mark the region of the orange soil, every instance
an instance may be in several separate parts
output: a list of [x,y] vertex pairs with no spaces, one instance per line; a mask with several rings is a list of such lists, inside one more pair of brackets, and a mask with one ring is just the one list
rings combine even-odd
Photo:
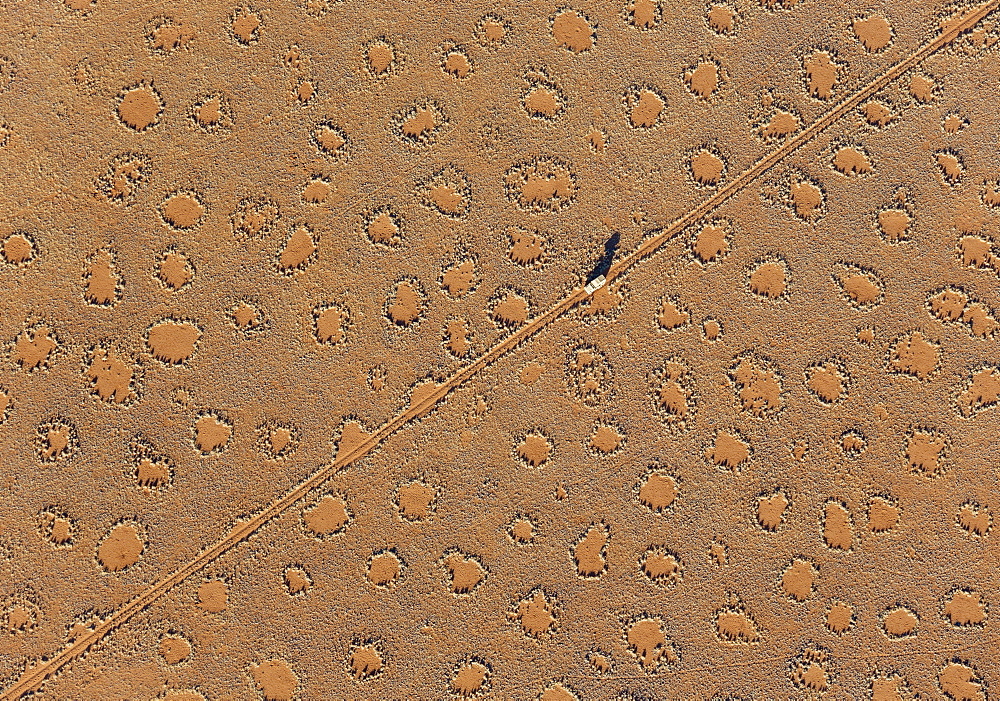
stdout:
[[[170,3],[158,8],[111,0],[50,0],[0,6],[0,163],[3,173],[0,417],[5,466],[0,478],[0,697],[61,699],[586,698],[946,698],[985,701],[1000,684],[995,624],[999,372],[1000,184],[992,125],[1000,3],[817,4],[795,0],[397,5],[305,0],[289,3]],[[622,237],[602,288],[583,291],[613,232]]]

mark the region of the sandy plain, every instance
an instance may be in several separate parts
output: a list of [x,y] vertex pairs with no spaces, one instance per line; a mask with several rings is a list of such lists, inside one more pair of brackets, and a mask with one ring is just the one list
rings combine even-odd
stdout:
[[[0,476],[0,698],[78,699],[663,698],[988,699],[1000,683],[994,615],[998,582],[996,533],[1000,384],[996,307],[1000,276],[996,99],[1000,2],[938,4],[737,0],[714,3],[369,3],[304,0],[271,4],[10,0],[0,3],[0,212],[2,469]],[[605,286],[590,296],[582,289],[616,231],[620,238]]]

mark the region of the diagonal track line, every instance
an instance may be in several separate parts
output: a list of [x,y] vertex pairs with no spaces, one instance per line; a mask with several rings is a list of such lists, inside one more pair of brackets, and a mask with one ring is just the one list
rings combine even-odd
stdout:
[[[45,680],[174,587],[215,560],[283,512],[333,475],[369,453],[408,422],[426,415],[453,390],[588,297],[584,288],[575,288],[564,298],[440,384],[419,386],[412,396],[410,406],[355,446],[339,450],[335,459],[249,518],[239,523],[186,564],[167,575],[50,657],[28,667],[16,681],[0,695],[0,700],[13,700],[40,688]],[[988,0],[943,26],[939,35],[834,106],[825,114],[657,234],[645,240],[636,249],[613,265],[606,275],[608,282],[624,274],[690,225],[704,217],[751,183],[768,170],[830,126],[851,110],[971,28],[1000,6],[1000,0]]]

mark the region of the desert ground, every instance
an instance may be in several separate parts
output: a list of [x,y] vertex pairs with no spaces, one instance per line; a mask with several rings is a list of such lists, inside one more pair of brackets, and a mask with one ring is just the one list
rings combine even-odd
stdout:
[[939,699],[986,701],[1000,693],[998,478],[1000,474],[1000,163],[1000,2],[760,0],[451,2],[0,0],[0,451],[0,698],[189,701],[327,699]]

